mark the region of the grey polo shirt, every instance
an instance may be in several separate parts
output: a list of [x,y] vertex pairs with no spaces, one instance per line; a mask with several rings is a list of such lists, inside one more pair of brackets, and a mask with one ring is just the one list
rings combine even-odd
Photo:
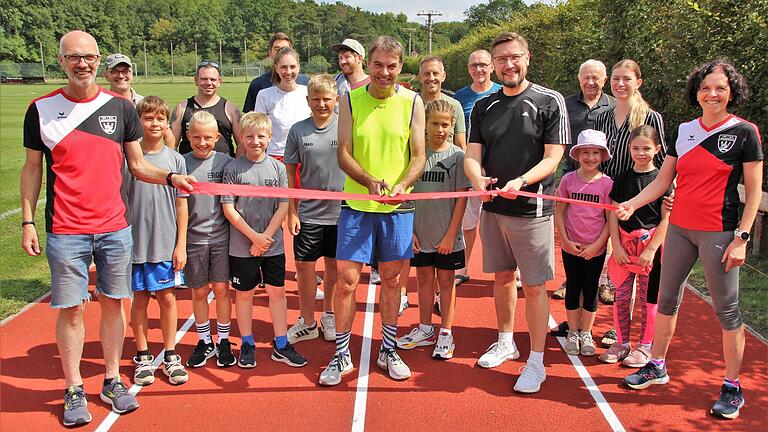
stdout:
[[584,101],[583,96],[583,92],[579,92],[565,98],[565,104],[568,112],[572,141],[572,143],[566,147],[564,161],[565,165],[564,172],[572,171],[578,168],[577,162],[569,157],[570,148],[577,142],[578,135],[584,130],[589,129],[593,129],[595,120],[599,114],[612,108],[615,106],[615,99],[602,91],[599,101],[594,107],[590,108]]

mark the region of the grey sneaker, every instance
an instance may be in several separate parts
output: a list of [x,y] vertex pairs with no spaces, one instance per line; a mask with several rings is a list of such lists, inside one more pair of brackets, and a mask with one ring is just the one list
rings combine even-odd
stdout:
[[108,385],[104,386],[100,395],[101,400],[111,405],[114,412],[121,414],[132,411],[138,408],[139,404],[135,396],[129,392],[125,385],[121,381],[119,376],[112,379],[112,380]]
[[168,363],[164,361],[163,366],[163,371],[168,378],[170,383],[174,385],[179,385],[184,383],[188,381],[189,376],[182,363],[181,357],[178,354],[170,356]]
[[322,385],[331,386],[339,384],[341,381],[341,377],[351,372],[353,368],[351,357],[348,355],[336,354],[322,373],[319,378],[319,383]]
[[64,406],[63,425],[68,427],[79,426],[89,423],[92,419],[92,417],[87,408],[88,403],[83,388],[80,386],[71,386],[65,390],[64,401]]
[[331,313],[323,313],[320,320],[324,341],[335,341],[336,328],[335,321],[335,315]]
[[591,332],[587,331],[582,331],[579,335],[581,342],[580,353],[584,356],[593,356],[596,354],[595,345]]
[[142,356],[132,358],[135,364],[136,364],[134,374],[134,383],[143,386],[152,384],[155,380],[154,371],[152,364],[154,360],[154,356],[150,355],[140,355]]
[[371,267],[369,279],[369,282],[372,284],[377,285],[381,284],[381,280],[380,275],[378,271],[375,267]]
[[393,349],[391,350],[380,350],[377,361],[377,365],[381,368],[388,371],[390,377],[396,380],[403,380],[407,379],[411,376],[411,372],[409,368],[400,357],[396,351]]
[[569,331],[566,339],[566,343],[564,348],[566,352],[571,355],[578,355],[580,352],[580,344],[581,340],[578,332],[574,331]]

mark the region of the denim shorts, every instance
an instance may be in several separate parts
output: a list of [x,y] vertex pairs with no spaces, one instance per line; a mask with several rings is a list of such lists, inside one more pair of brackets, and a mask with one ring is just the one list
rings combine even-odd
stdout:
[[412,243],[414,212],[368,213],[342,207],[338,223],[338,236],[336,252],[336,259],[365,263],[373,262],[374,256],[377,262],[386,262],[414,258]]
[[67,308],[77,306],[88,299],[89,266],[93,259],[97,272],[96,291],[110,298],[119,299],[132,297],[131,282],[132,234],[130,226],[117,231],[98,234],[46,234],[46,253],[51,273],[51,308]]

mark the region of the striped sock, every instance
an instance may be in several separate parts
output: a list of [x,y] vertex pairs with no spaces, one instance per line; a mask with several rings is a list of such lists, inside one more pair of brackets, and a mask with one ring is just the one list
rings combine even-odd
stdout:
[[349,345],[351,336],[351,332],[349,330],[348,332],[336,333],[336,354],[346,355],[350,355],[349,349]]
[[392,325],[382,324],[382,350],[385,351],[394,350],[395,348],[397,327],[396,325]]
[[660,359],[652,358],[651,361],[657,368],[657,369],[661,369],[665,367],[665,359]]
[[732,388],[739,389],[740,387],[740,382],[738,377],[732,380],[725,376],[724,381],[724,385],[725,385]]
[[217,327],[218,343],[221,343],[222,338],[223,339],[228,339],[230,331],[231,323],[231,321],[226,323],[222,323],[217,321]]
[[211,334],[210,329],[210,321],[206,321],[206,322],[201,324],[195,323],[198,334],[199,339],[203,341],[206,344],[211,344],[212,342]]

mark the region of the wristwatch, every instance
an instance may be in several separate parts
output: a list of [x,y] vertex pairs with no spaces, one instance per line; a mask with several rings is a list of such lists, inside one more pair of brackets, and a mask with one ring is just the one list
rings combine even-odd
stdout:
[[750,233],[747,231],[741,231],[737,229],[736,231],[735,229],[735,238],[739,238],[744,241],[746,242],[750,240]]
[[178,174],[178,173],[173,172],[169,172],[167,176],[166,177],[166,181],[167,185],[173,187],[172,180],[172,176]]
[[521,188],[527,187],[528,185],[528,183],[524,176],[520,175],[522,176],[517,177],[522,181],[522,185]]

